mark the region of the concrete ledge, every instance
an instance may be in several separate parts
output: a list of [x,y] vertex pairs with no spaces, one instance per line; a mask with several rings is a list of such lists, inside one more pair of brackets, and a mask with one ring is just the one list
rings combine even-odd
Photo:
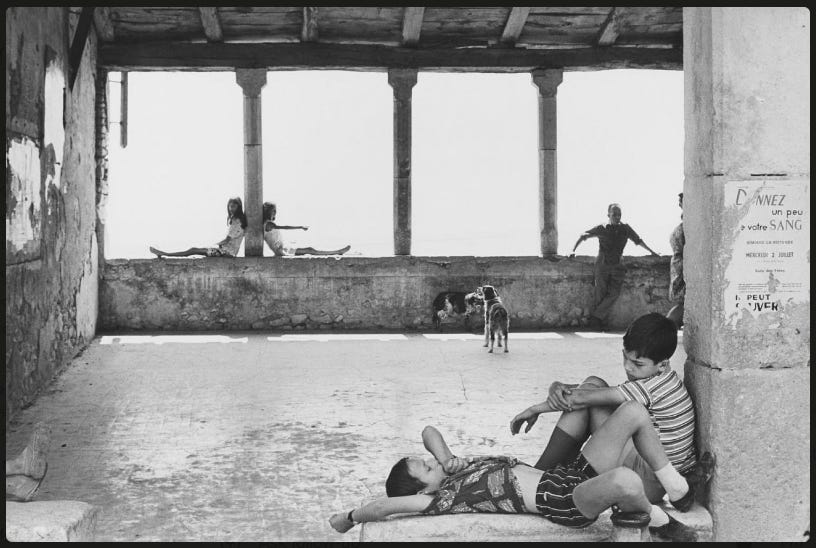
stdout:
[[[594,258],[585,256],[569,259],[562,257],[345,257],[340,260],[330,257],[246,257],[232,258],[107,260],[99,281],[99,331],[140,331],[307,330],[432,329],[432,302],[443,291],[470,291],[487,282],[497,287],[510,316],[511,330],[577,327],[588,317],[593,300]],[[669,281],[669,257],[625,257],[627,272],[621,294],[610,311],[609,326],[624,329],[633,319],[647,312],[667,313],[673,304],[667,300]]]
[[77,542],[94,540],[95,529],[97,520],[98,508],[84,502],[76,501],[39,501],[22,503],[6,501],[6,537],[8,541],[17,542]]
[[[435,516],[399,515],[380,522],[370,522],[361,525],[360,542],[429,541],[537,542],[580,542],[609,541],[612,535],[611,510],[606,510],[593,525],[580,529],[573,529],[553,523],[545,518],[531,514],[454,514]],[[696,503],[688,513],[680,513],[666,503],[660,506],[679,521],[695,529],[701,542],[712,541],[712,519],[708,511]]]

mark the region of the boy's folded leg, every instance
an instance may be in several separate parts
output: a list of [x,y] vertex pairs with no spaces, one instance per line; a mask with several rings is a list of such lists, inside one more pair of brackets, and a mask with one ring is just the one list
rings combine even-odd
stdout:
[[657,527],[649,526],[650,533],[654,539],[670,542],[697,542],[697,534],[692,528],[678,521],[669,515],[669,521],[667,524]]

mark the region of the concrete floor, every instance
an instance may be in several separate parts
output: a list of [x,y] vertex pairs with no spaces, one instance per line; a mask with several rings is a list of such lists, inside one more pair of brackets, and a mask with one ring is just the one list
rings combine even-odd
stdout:
[[[53,381],[36,401],[13,419],[6,434],[7,456],[20,450],[37,420],[53,425],[48,475],[36,500],[81,500],[101,507],[97,541],[356,541],[358,530],[340,536],[326,522],[331,513],[350,509],[371,496],[384,496],[384,480],[392,464],[401,456],[424,453],[419,434],[426,423],[437,426],[458,455],[510,454],[534,464],[558,416],[543,415],[530,434],[512,437],[508,421],[526,406],[542,401],[552,380],[577,382],[593,373],[615,383],[624,380],[620,357],[621,333],[511,333],[510,353],[487,354],[477,336],[462,334],[307,335],[253,334],[100,336]],[[685,354],[681,342],[671,362],[681,376]]]

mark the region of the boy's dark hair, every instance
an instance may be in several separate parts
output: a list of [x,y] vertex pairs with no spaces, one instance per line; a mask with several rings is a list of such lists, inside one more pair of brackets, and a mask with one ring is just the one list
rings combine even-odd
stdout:
[[645,357],[650,359],[656,364],[671,357],[676,350],[677,342],[677,327],[673,321],[659,313],[653,312],[639,317],[632,322],[623,336],[623,348],[628,352],[634,351],[638,357]]
[[404,457],[397,462],[392,468],[390,473],[386,481],[386,493],[388,497],[392,497],[414,495],[427,486],[422,482],[409,474],[407,465],[408,457]]

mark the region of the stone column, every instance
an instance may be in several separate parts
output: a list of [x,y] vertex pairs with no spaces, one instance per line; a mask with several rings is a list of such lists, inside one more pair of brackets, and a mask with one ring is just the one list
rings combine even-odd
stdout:
[[244,242],[245,256],[263,256],[262,205],[263,201],[262,182],[262,138],[261,115],[261,91],[267,81],[267,69],[236,69],[236,80],[243,90],[244,102],[243,115],[244,139],[244,209],[248,223]]
[[558,244],[557,215],[557,89],[563,78],[563,69],[537,69],[532,71],[532,82],[538,88],[539,120],[539,219],[541,256],[557,255]]
[[108,71],[100,67],[97,72],[96,84],[95,119],[95,149],[96,209],[96,233],[98,249],[98,262],[100,275],[104,272],[106,233],[105,229],[106,221],[106,212],[108,196],[108,153],[109,131],[108,104]]
[[707,503],[713,518],[715,542],[802,541],[810,525],[810,289],[809,285],[810,71],[810,15],[804,7],[687,7],[683,9],[683,47],[685,90],[684,272],[686,283],[684,342],[687,354],[684,376],[696,406],[698,449],[715,453],[717,461]]
[[388,69],[388,82],[392,86],[394,95],[394,120],[393,124],[394,146],[393,221],[394,225],[394,255],[410,255],[411,251],[411,159],[412,115],[411,110],[412,88],[417,83],[417,71],[413,69]]

